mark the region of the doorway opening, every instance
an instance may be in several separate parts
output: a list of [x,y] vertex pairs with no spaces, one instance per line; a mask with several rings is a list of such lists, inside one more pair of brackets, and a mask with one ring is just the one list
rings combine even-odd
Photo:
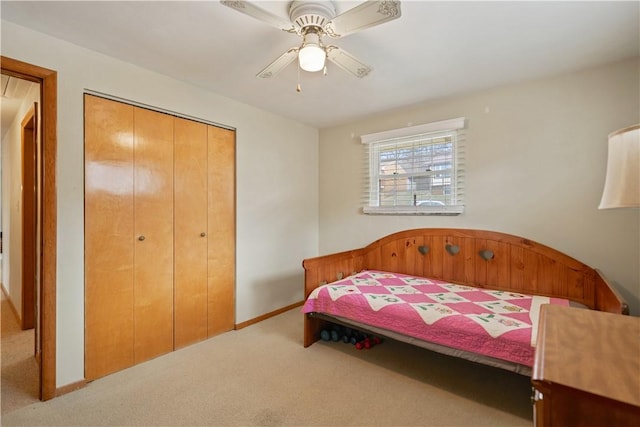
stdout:
[[[31,258],[33,274],[41,285],[33,293],[33,322],[36,327],[35,350],[39,360],[39,399],[46,400],[56,397],[56,244],[57,240],[56,175],[56,164],[57,140],[56,136],[57,116],[57,72],[2,56],[0,57],[2,74],[36,83],[40,85],[40,126],[37,125],[38,115],[34,113],[33,123],[28,117],[23,122],[23,137],[30,138],[30,128],[40,129],[40,158],[31,172],[36,184],[28,196],[31,204],[35,192],[36,207],[39,201],[41,215],[35,217],[33,245],[38,256]],[[13,257],[23,257],[21,251]],[[14,232],[24,233],[21,228]],[[26,144],[29,152],[31,144]],[[5,238],[4,252],[7,250]],[[31,157],[30,151],[26,157]]]
[[1,180],[2,208],[1,212],[3,236],[5,244],[2,260],[2,387],[2,414],[40,401],[40,381],[38,328],[37,296],[41,290],[36,272],[39,248],[37,244],[38,232],[37,227],[40,209],[38,205],[39,183],[37,171],[40,156],[39,119],[40,84],[3,73],[1,90],[2,100],[2,155]]

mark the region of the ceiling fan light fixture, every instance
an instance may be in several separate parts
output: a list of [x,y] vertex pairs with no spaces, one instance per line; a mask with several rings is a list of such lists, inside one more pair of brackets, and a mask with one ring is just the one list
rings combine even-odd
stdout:
[[303,70],[310,72],[314,72],[322,70],[325,64],[326,54],[324,47],[322,46],[319,34],[309,31],[304,37],[304,42],[298,54],[298,58],[300,66]]
[[314,72],[322,70],[324,67],[325,59],[326,55],[324,50],[320,47],[316,45],[308,45],[299,50],[299,59],[300,67],[304,70],[310,72]]

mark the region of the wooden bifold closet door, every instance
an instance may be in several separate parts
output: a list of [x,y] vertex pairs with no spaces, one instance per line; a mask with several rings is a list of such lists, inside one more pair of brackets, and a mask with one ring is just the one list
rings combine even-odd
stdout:
[[173,219],[174,215],[173,192],[173,156],[174,152],[173,135],[173,117],[160,113],[140,108],[134,108],[134,236],[134,362],[139,363],[173,350]]
[[121,103],[106,102],[100,98],[85,96],[85,378],[94,379],[133,365],[134,361],[134,307],[133,303],[134,217],[133,122],[133,107]]
[[175,138],[175,170],[176,174],[175,217],[175,347],[179,348],[207,337],[207,237],[208,233],[207,222],[207,125],[183,119],[176,119]]
[[92,380],[234,328],[235,310],[235,132],[209,125],[91,95],[85,95],[85,378]]

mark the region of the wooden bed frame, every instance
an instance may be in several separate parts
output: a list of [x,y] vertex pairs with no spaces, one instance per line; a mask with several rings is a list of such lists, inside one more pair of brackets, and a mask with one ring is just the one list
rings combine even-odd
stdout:
[[[549,247],[521,237],[493,231],[439,228],[425,228],[402,231],[386,236],[363,248],[303,260],[305,272],[305,300],[316,287],[366,269],[393,272],[438,279],[458,284],[568,299],[582,304],[591,309],[622,314],[629,314],[628,306],[599,270],[592,268],[569,256]],[[308,347],[320,338],[320,331],[327,325],[325,320],[305,314],[304,323],[304,346]]]

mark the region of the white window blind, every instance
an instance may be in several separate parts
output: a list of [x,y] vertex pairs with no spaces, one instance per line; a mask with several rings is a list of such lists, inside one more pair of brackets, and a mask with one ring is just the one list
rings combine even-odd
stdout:
[[363,213],[370,214],[456,215],[464,212],[464,118],[453,119],[361,136],[366,158],[363,201]]

